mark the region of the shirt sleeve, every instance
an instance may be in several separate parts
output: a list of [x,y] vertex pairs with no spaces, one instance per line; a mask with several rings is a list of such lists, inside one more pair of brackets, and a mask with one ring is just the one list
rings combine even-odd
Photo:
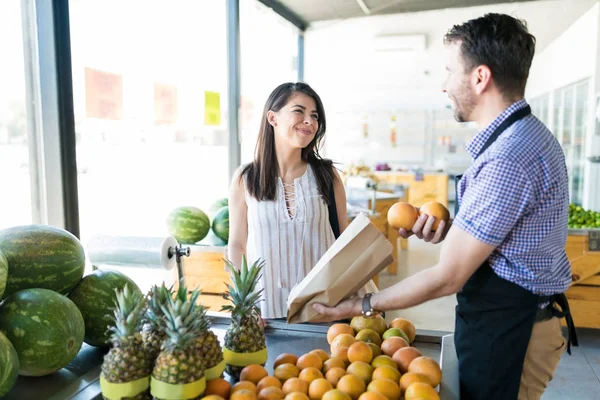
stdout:
[[522,168],[514,162],[500,159],[485,163],[469,180],[463,193],[459,211],[452,223],[484,243],[496,246],[500,245],[526,212],[533,199],[533,190],[531,181]]

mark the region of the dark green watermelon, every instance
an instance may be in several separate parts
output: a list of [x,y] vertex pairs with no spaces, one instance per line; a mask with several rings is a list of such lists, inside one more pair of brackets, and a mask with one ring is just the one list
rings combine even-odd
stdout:
[[210,206],[209,213],[211,217],[214,217],[218,211],[222,208],[226,206],[228,206],[228,198],[223,198],[216,201]]
[[68,293],[81,279],[84,273],[85,263],[84,249],[79,240],[73,235],[65,230],[46,225],[29,225],[10,228],[0,231],[0,249],[4,254],[8,262],[9,272],[5,291],[3,296],[8,296],[21,290],[31,288],[46,288],[62,294]]
[[4,396],[10,391],[17,379],[19,371],[19,366],[18,355],[14,347],[5,335],[0,331],[0,397]]
[[91,346],[108,346],[110,337],[107,327],[113,323],[113,310],[115,306],[116,296],[116,289],[122,290],[126,284],[131,291],[137,292],[141,295],[141,291],[135,282],[121,272],[112,270],[98,269],[83,278],[77,286],[70,292],[68,296],[80,310],[84,320],[85,326],[85,336],[84,341]]
[[227,244],[229,236],[229,210],[227,205],[218,210],[213,219],[212,224],[212,229],[214,233],[218,238],[222,240]]
[[187,206],[189,207],[180,207],[173,210],[169,215],[167,221],[167,225],[169,232],[178,242],[188,244],[193,244],[205,238],[210,229],[210,221],[208,216],[201,210],[195,207]]
[[59,370],[69,364],[78,353],[82,345],[85,331],[84,323],[81,313],[72,301],[65,296],[51,290],[39,288],[33,288],[20,291],[9,296],[0,304],[0,329],[13,345],[18,355],[20,368],[19,374],[27,376],[44,376]]

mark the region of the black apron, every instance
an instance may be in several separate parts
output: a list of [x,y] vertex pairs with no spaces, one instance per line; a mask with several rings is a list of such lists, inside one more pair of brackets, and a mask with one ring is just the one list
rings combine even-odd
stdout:
[[[454,340],[459,363],[460,391],[462,400],[506,400],[517,399],[524,360],[534,324],[539,313],[538,305],[548,301],[550,317],[568,315],[567,320],[570,324],[569,331],[575,346],[577,342],[568,310],[568,304],[564,295],[542,297],[498,276],[486,260],[475,272],[457,295],[456,318]],[[515,112],[497,127],[475,158],[479,157],[509,126],[530,114],[532,109],[528,106]],[[458,182],[463,175],[456,176],[457,193],[455,215],[458,213]],[[552,306],[556,300],[560,304],[562,314]]]

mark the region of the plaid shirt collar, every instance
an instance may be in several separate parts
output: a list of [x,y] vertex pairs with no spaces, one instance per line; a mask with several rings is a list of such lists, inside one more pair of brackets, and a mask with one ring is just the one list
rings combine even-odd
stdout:
[[528,104],[525,99],[522,99],[512,104],[497,117],[489,126],[478,133],[466,144],[466,149],[474,160],[475,159],[489,138],[498,126],[512,114],[520,109],[525,108]]

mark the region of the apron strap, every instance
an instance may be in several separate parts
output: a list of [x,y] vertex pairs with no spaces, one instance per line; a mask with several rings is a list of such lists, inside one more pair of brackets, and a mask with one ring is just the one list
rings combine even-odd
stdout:
[[[552,317],[556,317],[560,319],[565,318],[567,327],[567,351],[570,356],[571,354],[571,345],[578,347],[579,345],[575,327],[571,313],[568,301],[564,293],[562,293],[549,296],[541,296],[541,302],[549,301],[550,303],[548,307],[551,313]],[[560,307],[558,308],[554,305],[555,303]]]

